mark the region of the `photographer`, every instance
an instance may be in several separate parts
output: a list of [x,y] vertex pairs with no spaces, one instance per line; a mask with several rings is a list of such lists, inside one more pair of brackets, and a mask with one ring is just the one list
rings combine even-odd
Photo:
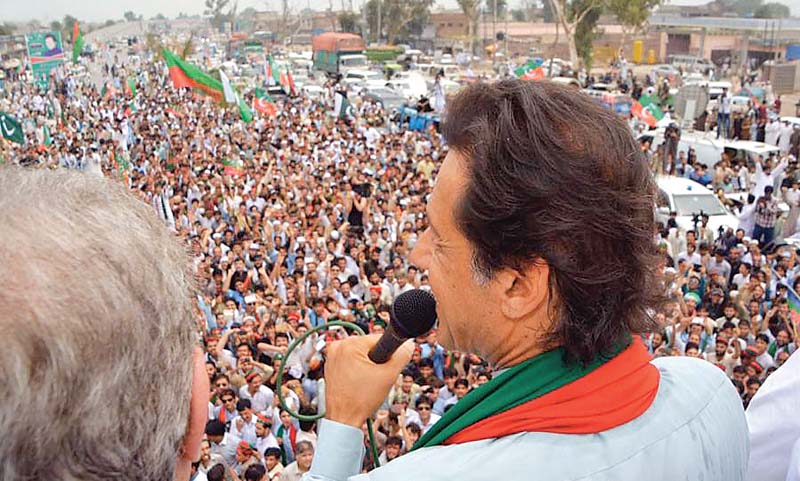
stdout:
[[764,195],[757,200],[755,212],[755,225],[753,233],[753,239],[759,241],[762,245],[766,245],[773,241],[775,224],[776,224],[779,212],[777,201],[772,196],[773,190],[773,186],[769,185],[764,188]]

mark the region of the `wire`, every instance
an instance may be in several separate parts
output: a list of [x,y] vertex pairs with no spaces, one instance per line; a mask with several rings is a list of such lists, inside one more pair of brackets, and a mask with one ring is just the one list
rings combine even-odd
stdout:
[[[281,361],[276,382],[276,388],[278,397],[281,407],[291,415],[301,421],[316,421],[325,417],[325,412],[319,412],[314,415],[302,415],[291,410],[287,404],[282,391],[283,372],[287,361],[292,351],[300,345],[312,334],[337,326],[351,329],[360,335],[365,335],[364,331],[357,325],[353,323],[344,321],[330,321],[325,324],[315,327],[300,336],[289,345]],[[377,448],[375,441],[374,432],[371,418],[367,418],[367,425],[369,441],[372,455],[376,468],[380,466]]]

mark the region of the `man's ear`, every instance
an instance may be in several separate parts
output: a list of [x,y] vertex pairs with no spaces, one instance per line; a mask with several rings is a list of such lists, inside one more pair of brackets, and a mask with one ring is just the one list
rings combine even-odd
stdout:
[[497,274],[495,281],[499,282],[498,287],[501,291],[501,312],[507,319],[521,319],[526,318],[540,309],[547,303],[549,288],[549,266],[542,260],[537,260],[526,265],[520,269],[505,269]]
[[186,432],[182,441],[176,464],[174,481],[188,481],[191,473],[191,463],[196,461],[200,458],[202,441],[208,416],[208,395],[210,391],[210,386],[207,373],[205,369],[205,362],[202,349],[195,347],[193,351],[192,362],[192,381],[191,396],[189,400],[189,415]]

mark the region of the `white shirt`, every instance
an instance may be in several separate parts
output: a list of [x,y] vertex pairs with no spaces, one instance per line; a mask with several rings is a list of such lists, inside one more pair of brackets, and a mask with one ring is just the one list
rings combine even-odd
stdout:
[[253,411],[258,412],[266,411],[268,407],[272,406],[274,395],[273,391],[268,386],[261,385],[258,390],[253,396],[249,391],[249,386],[244,386],[240,389],[239,394],[240,399],[249,399],[251,402]]
[[[234,436],[242,440],[255,444],[257,439],[255,430],[257,418],[253,414],[249,423],[244,421],[244,420],[241,416],[237,416],[232,421],[230,425],[229,433]],[[240,419],[243,423],[241,431],[237,425]]]
[[428,423],[423,423],[420,417],[420,425],[421,431],[423,435],[438,421],[440,420],[441,416],[438,415],[432,412],[431,411],[430,417],[428,421]]
[[275,437],[272,433],[268,431],[266,437],[256,438],[256,442],[254,443],[257,449],[263,456],[266,450],[267,449],[272,447],[276,448],[280,447]]
[[784,365],[768,377],[751,401],[746,413],[748,423],[751,447],[747,480],[758,481],[796,481],[800,479],[800,419],[797,415],[797,400],[800,396],[800,356],[794,353]]

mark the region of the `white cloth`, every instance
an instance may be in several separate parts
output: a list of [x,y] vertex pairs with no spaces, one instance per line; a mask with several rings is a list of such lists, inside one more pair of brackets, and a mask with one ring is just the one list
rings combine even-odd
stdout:
[[800,355],[794,353],[783,366],[769,376],[750,403],[746,413],[750,435],[751,449],[747,481],[784,481],[800,479],[800,418],[797,414],[800,395]]
[[785,154],[789,152],[791,145],[790,140],[794,130],[793,126],[790,124],[784,124],[780,130],[780,136],[778,142],[778,146],[782,154]]
[[701,360],[682,357],[670,357],[653,360],[661,375],[657,396],[650,408],[638,418],[616,428],[594,435],[571,435],[531,432],[460,444],[418,449],[366,474],[360,474],[363,449],[363,435],[360,429],[323,419],[320,424],[319,447],[314,458],[311,472],[304,481],[380,481],[456,479],[460,481],[483,481],[489,479],[509,481],[537,479],[548,480],[632,481],[646,478],[650,481],[744,480],[749,450],[746,421],[739,395],[729,380],[719,368]]
[[781,129],[781,124],[778,122],[770,120],[765,127],[765,143],[770,145],[777,146],[780,133]]

